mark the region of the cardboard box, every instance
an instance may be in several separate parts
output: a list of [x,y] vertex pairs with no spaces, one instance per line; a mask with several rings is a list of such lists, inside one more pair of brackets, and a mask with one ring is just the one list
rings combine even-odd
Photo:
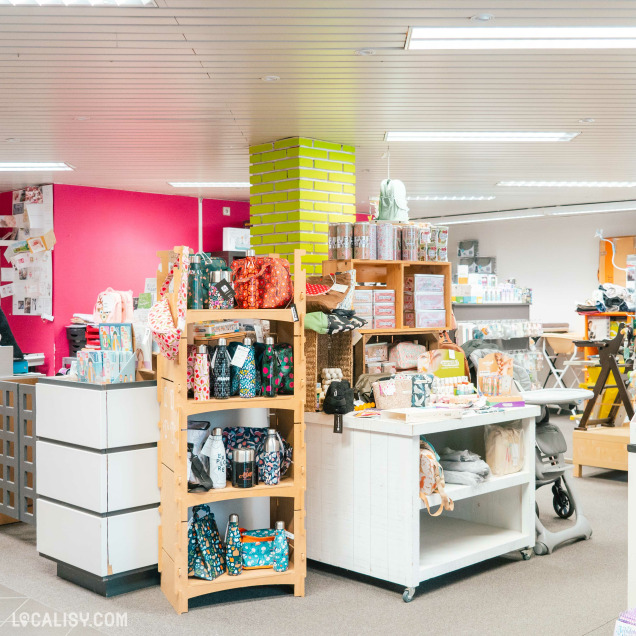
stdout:
[[373,303],[358,303],[356,300],[353,305],[356,315],[373,315]]
[[373,304],[373,289],[362,289],[356,288],[354,291],[354,299],[353,297],[354,306],[356,306],[360,303],[364,303]]
[[225,227],[223,230],[223,251],[245,251],[250,249],[250,229]]
[[374,317],[373,329],[394,329],[396,326],[396,321],[394,316],[392,317]]
[[366,366],[366,373],[371,374],[378,374],[382,372],[382,364],[384,363],[376,362],[371,362],[373,363],[368,363]]
[[395,303],[375,303],[373,306],[373,313],[374,317],[395,317]]
[[367,363],[374,362],[382,362],[388,360],[388,343],[373,343],[365,345],[365,357]]
[[415,326],[418,328],[444,328],[446,325],[446,310],[429,310],[425,311],[415,312]]
[[415,312],[434,310],[440,310],[445,309],[444,295],[440,293],[414,293],[413,296]]
[[391,289],[374,289],[373,292],[373,303],[390,303],[395,304],[395,290]]
[[415,322],[415,313],[413,312],[409,312],[405,311],[404,314],[404,326],[407,327],[414,328],[416,323]]

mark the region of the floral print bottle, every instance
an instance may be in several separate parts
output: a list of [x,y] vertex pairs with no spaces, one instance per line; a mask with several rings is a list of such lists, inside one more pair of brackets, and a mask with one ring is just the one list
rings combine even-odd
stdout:
[[274,381],[278,376],[278,368],[277,359],[274,348],[274,337],[265,337],[265,351],[263,352],[261,368],[261,394],[265,397],[275,397],[277,393],[276,387]]
[[277,521],[275,525],[275,532],[273,549],[274,553],[273,558],[273,570],[279,572],[285,572],[289,567],[289,549],[286,534],[284,521]]
[[257,388],[255,355],[253,346],[250,338],[245,338],[242,345],[248,349],[246,357],[239,371],[239,397],[244,398],[252,398],[256,397]]
[[259,467],[260,473],[258,478],[267,485],[277,485],[280,481],[281,460],[283,447],[276,429],[274,428],[269,428],[264,443],[261,459],[262,463]]
[[227,340],[224,338],[219,338],[217,346],[215,350],[211,365],[212,371],[212,393],[214,398],[221,399],[226,399],[230,397],[230,359],[227,350]]
[[227,574],[233,576],[240,575],[243,569],[241,540],[239,526],[239,518],[237,514],[230,514],[226,539],[226,560]]

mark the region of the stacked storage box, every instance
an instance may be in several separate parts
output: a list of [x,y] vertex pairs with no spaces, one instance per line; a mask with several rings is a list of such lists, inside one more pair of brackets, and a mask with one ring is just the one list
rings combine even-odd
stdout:
[[446,317],[444,291],[444,275],[420,274],[405,277],[404,312],[404,326],[415,328],[433,328],[438,327],[443,328],[446,324]]
[[396,327],[395,310],[395,289],[378,288],[376,289],[356,289],[354,297],[354,307],[356,315],[367,321],[367,328],[380,329],[392,329]]

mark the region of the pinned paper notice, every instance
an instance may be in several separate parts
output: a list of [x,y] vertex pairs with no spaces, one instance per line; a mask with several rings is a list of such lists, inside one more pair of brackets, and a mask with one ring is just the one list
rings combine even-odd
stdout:
[[52,322],[54,319],[53,315],[42,313],[41,316],[42,319],[48,321]]
[[11,283],[6,285],[0,286],[0,298],[3,298],[14,295],[14,287],[13,283]]

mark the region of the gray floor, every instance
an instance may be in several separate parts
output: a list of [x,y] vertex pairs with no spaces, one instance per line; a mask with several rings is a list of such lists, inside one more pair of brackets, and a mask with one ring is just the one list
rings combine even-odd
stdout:
[[[253,589],[200,598],[188,613],[178,617],[157,587],[106,600],[56,577],[54,564],[36,555],[34,529],[20,523],[0,528],[0,634],[82,634],[161,635],[189,634],[261,636],[295,634],[349,634],[533,636],[610,636],[618,614],[626,608],[627,510],[627,479],[624,473],[587,469],[576,485],[595,533],[592,539],[561,548],[552,555],[523,561],[516,552],[423,584],[411,604],[401,602],[401,589],[323,568],[309,567],[305,599],[294,598],[288,591],[276,588]],[[62,624],[64,612],[127,613],[127,626],[93,630],[70,626],[33,628],[12,625],[24,612],[27,617],[36,613]],[[537,493],[545,524],[553,527],[567,522],[556,520],[548,522],[554,516],[548,487]],[[570,428],[568,420],[558,420],[565,430]]]

